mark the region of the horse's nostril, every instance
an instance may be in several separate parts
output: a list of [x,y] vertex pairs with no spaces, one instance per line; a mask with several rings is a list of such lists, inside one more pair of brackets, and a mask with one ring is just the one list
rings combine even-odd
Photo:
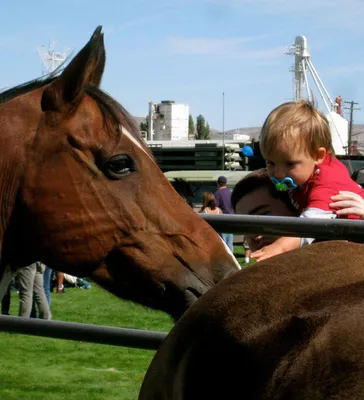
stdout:
[[189,287],[186,290],[186,292],[190,292],[192,294],[197,298],[201,297],[207,290],[199,290],[195,288]]
[[192,305],[201,295],[195,291],[194,291],[190,289],[186,289],[185,294],[184,292],[186,302],[188,306],[188,307]]

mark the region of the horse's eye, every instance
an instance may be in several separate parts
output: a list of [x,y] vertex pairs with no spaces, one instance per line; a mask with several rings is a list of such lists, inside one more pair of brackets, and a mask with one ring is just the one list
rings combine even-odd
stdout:
[[128,175],[131,172],[135,170],[134,163],[132,159],[127,155],[116,155],[106,161],[104,165],[104,169],[105,173],[109,178],[114,179],[119,179],[124,176]]

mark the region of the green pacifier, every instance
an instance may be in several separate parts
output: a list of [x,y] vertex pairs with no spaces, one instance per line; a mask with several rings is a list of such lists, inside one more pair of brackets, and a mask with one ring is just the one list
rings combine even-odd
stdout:
[[276,190],[279,191],[283,191],[292,190],[296,188],[297,188],[297,186],[294,182],[292,178],[288,177],[286,177],[281,181],[280,181],[274,177],[272,177],[271,180],[275,186]]

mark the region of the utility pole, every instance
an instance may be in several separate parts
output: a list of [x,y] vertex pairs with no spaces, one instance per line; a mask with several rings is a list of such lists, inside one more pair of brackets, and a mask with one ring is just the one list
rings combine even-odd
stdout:
[[150,102],[149,103],[148,122],[147,141],[150,140],[154,140],[154,124],[155,106],[156,104],[152,101]]
[[225,120],[225,95],[223,91],[222,96],[222,148],[222,170],[224,170],[225,164],[225,126],[224,128]]
[[343,103],[350,104],[350,108],[343,108],[346,109],[350,109],[349,131],[348,134],[348,155],[351,155],[352,151],[352,146],[353,128],[353,111],[356,110],[360,110],[360,108],[354,108],[354,105],[356,105],[359,103],[352,101],[346,101]]

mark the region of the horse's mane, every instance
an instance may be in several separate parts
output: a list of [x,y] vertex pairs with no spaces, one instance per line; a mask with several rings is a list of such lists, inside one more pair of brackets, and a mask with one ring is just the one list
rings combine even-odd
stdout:
[[30,92],[34,90],[38,89],[50,83],[58,77],[53,74],[50,74],[44,77],[35,79],[11,88],[0,91],[0,105],[1,105],[17,97]]
[[[118,125],[120,124],[120,117],[123,121],[123,124],[138,141],[143,145],[150,155],[152,154],[148,147],[139,133],[134,119],[126,109],[109,95],[94,85],[88,84],[84,89],[86,94],[93,98],[99,106],[103,115],[105,123],[110,117],[114,123]],[[32,80],[0,92],[0,106],[5,103],[17,97],[28,93],[34,90],[41,88],[55,80],[60,75],[60,71],[58,68],[56,71],[43,77]]]

